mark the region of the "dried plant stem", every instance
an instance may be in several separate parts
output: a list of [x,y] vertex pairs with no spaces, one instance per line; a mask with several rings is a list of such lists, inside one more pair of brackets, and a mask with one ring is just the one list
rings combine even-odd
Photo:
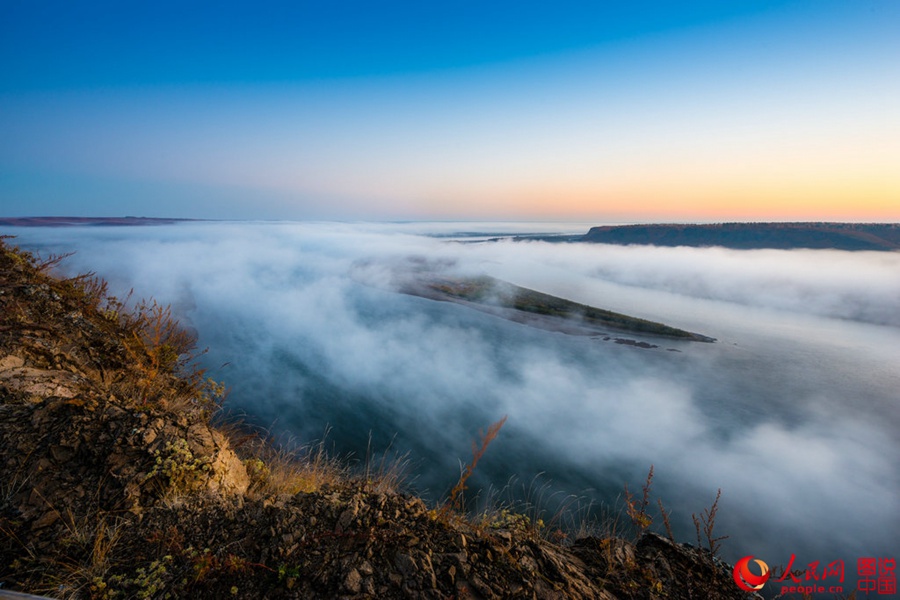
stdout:
[[466,465],[462,472],[458,481],[451,491],[448,500],[441,508],[439,512],[442,516],[446,517],[452,509],[462,511],[464,507],[463,493],[467,488],[466,483],[473,473],[479,461],[486,451],[491,442],[495,439],[503,425],[504,425],[508,417],[504,417],[490,426],[486,433],[480,434],[481,439],[479,445],[472,441],[472,451],[473,457],[471,462]]
[[695,514],[691,514],[696,530],[698,545],[703,546],[703,537],[705,537],[709,551],[712,555],[716,555],[721,545],[721,541],[726,540],[728,536],[715,537],[713,532],[714,530],[718,507],[718,503],[721,496],[721,489],[718,489],[716,497],[712,505],[701,513],[699,517]]

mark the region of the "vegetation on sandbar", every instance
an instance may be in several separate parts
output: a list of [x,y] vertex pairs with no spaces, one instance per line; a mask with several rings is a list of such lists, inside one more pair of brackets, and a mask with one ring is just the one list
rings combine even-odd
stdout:
[[696,341],[712,342],[711,338],[659,323],[583,304],[509,283],[487,276],[435,279],[426,282],[424,287],[450,299],[456,299],[481,305],[513,309],[520,312],[546,316],[584,323],[593,326],[649,335]]

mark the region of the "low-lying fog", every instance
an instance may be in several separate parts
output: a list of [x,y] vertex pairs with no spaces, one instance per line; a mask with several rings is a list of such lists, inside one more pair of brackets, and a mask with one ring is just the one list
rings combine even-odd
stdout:
[[[708,506],[722,488],[717,534],[730,535],[722,550],[730,560],[750,553],[782,566],[796,552],[797,565],[845,559],[850,573],[857,557],[895,555],[900,534],[900,253],[662,248],[528,242],[462,243],[449,235],[457,231],[481,234],[545,231],[584,233],[588,227],[473,224],[372,225],[328,224],[197,223],[172,226],[123,228],[11,229],[21,245],[46,252],[78,251],[65,262],[70,271],[94,270],[116,288],[169,303],[198,331],[212,375],[230,385],[229,407],[257,423],[302,442],[315,441],[329,428],[328,443],[339,453],[365,454],[370,432],[375,450],[411,451],[417,491],[438,499],[451,487],[478,431],[507,414],[508,422],[480,465],[476,484],[503,487],[513,475],[527,488],[538,473],[556,489],[615,505],[624,483],[637,490],[651,463],[656,467],[655,490],[667,505],[682,541],[694,539],[690,515]],[[457,305],[394,293],[389,288],[395,270],[424,265],[461,274],[488,274],[516,284],[716,337],[716,344],[658,340],[659,349],[645,349],[533,329]]]

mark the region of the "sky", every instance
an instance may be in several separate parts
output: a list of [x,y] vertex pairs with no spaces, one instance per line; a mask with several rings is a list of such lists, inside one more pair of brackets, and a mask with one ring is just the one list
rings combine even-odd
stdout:
[[0,216],[133,216],[241,219],[415,220],[573,220],[599,222],[763,220],[898,221],[900,213],[900,3],[893,0],[546,2],[168,2],[137,3],[3,0],[0,4]]

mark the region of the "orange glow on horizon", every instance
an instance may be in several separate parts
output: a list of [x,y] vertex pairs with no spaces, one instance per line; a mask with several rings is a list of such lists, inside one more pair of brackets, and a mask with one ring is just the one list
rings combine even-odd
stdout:
[[432,195],[425,212],[431,216],[452,217],[468,214],[499,218],[652,221],[851,221],[900,222],[900,182],[849,181],[839,185],[833,181],[816,185],[806,185],[802,182],[759,181],[754,184],[733,185],[720,181],[680,187],[654,182],[633,185],[543,185],[511,190],[495,190],[489,193],[458,189]]

